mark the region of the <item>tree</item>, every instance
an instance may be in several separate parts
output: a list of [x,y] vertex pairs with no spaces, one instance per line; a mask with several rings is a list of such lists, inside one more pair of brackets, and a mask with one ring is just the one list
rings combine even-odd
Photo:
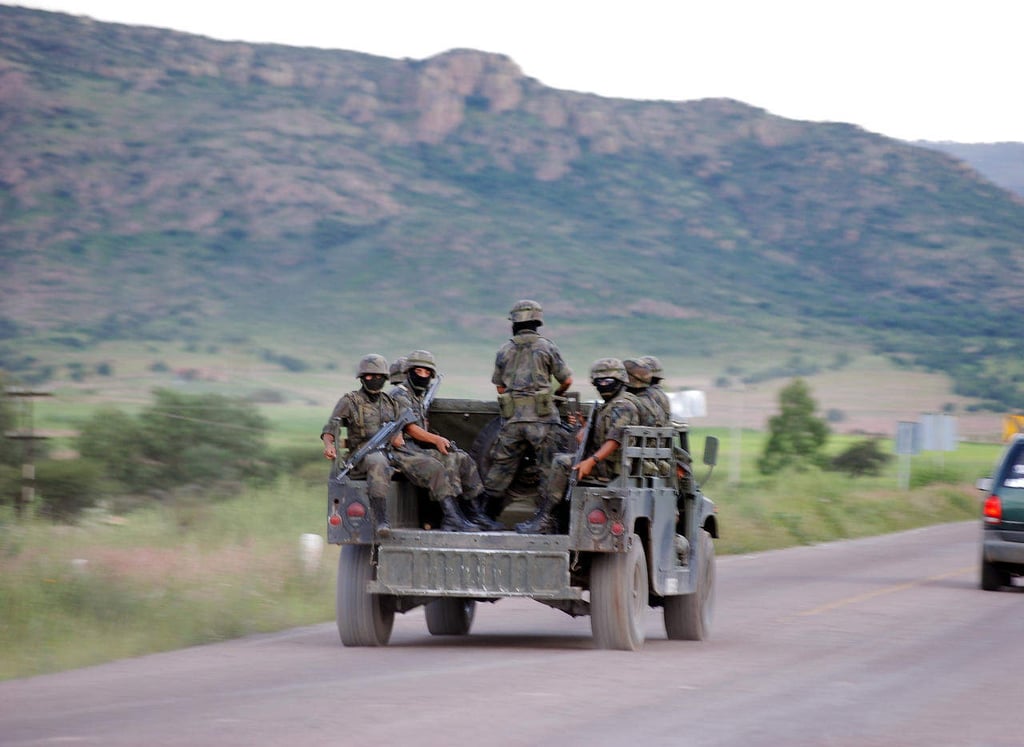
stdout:
[[797,378],[781,390],[779,395],[780,413],[769,419],[769,436],[762,454],[758,462],[758,468],[764,474],[771,474],[788,467],[803,470],[811,466],[824,466],[825,462],[822,451],[831,430],[825,420],[815,415],[817,406],[805,381]]
[[77,448],[82,455],[104,466],[104,475],[117,481],[128,490],[143,492],[156,488],[164,489],[191,483],[243,480],[252,477],[267,477],[271,470],[268,461],[266,440],[267,422],[252,405],[240,400],[211,394],[192,396],[164,390],[154,392],[155,402],[134,418],[113,408],[103,408],[82,426]]

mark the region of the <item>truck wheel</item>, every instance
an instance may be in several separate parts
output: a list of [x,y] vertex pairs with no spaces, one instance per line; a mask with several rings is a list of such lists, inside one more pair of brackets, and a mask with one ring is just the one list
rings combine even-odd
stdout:
[[441,598],[427,604],[424,609],[428,631],[433,635],[465,635],[469,633],[474,619],[476,604],[475,600],[462,598]]
[[648,577],[645,553],[640,539],[635,537],[627,553],[607,553],[595,555],[592,563],[590,599],[592,633],[597,647],[603,649],[638,650],[643,645],[645,638],[644,620],[648,602]]
[[1011,579],[1010,574],[993,564],[988,562],[982,556],[981,563],[981,568],[980,585],[981,589],[988,591],[998,591],[1001,587],[1011,584]]
[[373,547],[369,545],[343,545],[340,552],[337,579],[336,610],[337,626],[341,641],[346,646],[384,646],[389,642],[394,620],[394,606],[392,596],[372,594],[366,590],[367,583],[375,577],[372,562]]
[[715,588],[715,553],[711,536],[706,530],[700,530],[699,551],[696,556],[700,558],[701,566],[698,570],[696,588],[693,593],[681,595],[666,596],[664,600],[664,620],[667,637],[672,640],[703,640],[709,637],[714,608]]

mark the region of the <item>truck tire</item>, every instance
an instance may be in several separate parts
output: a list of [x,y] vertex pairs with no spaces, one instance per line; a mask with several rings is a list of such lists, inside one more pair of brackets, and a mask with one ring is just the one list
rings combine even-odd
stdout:
[[704,640],[709,637],[714,608],[715,588],[715,553],[712,538],[707,531],[701,529],[699,537],[699,552],[695,554],[701,564],[698,570],[696,588],[693,593],[681,595],[665,596],[663,608],[664,620],[667,637],[671,640]]
[[461,598],[441,598],[427,604],[424,609],[428,631],[433,635],[465,635],[469,633],[475,616],[476,600]]
[[642,543],[638,537],[634,537],[631,547],[626,553],[601,553],[594,556],[591,569],[590,605],[592,631],[596,647],[603,649],[636,650],[641,648],[645,639],[645,615],[648,604],[648,576],[646,559]]
[[983,555],[981,561],[980,588],[987,591],[997,591],[1011,583],[1011,575],[997,566],[985,560]]
[[340,552],[337,579],[336,610],[337,627],[342,644],[346,646],[384,646],[389,642],[394,620],[394,606],[392,596],[372,594],[365,589],[374,576],[372,561],[373,546],[369,545],[343,545]]

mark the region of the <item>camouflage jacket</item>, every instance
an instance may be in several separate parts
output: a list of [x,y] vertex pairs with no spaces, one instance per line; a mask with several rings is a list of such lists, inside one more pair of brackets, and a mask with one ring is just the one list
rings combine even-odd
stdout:
[[647,391],[648,395],[655,400],[664,412],[664,416],[667,424],[671,423],[671,404],[667,394],[663,390],[660,385],[652,384]]
[[429,425],[427,414],[423,409],[423,400],[425,393],[421,395],[412,390],[405,384],[401,384],[392,388],[388,394],[395,402],[399,412],[403,412],[407,408],[412,408],[417,419],[412,422],[429,431]]
[[321,437],[326,433],[334,433],[338,425],[345,426],[347,433],[346,447],[350,450],[355,450],[365,441],[374,435],[384,424],[396,420],[400,411],[394,399],[387,394],[382,392],[374,396],[366,393],[362,388],[347,393],[338,400],[329,419],[321,431]]
[[512,397],[514,404],[514,414],[505,418],[510,422],[558,422],[558,410],[553,407],[545,414],[538,414],[536,404],[536,395],[551,393],[551,378],[562,384],[572,376],[572,372],[565,362],[558,348],[553,342],[528,329],[513,337],[497,351],[491,382],[497,386],[504,387],[506,393]]
[[670,425],[669,415],[663,407],[655,392],[650,388],[645,388],[633,393],[637,401],[640,411],[640,425],[651,427],[662,427]]
[[606,441],[610,439],[614,440],[621,444],[624,438],[624,429],[629,426],[640,425],[640,413],[641,407],[636,397],[623,389],[612,399],[599,405],[593,428],[590,437],[591,448],[586,449],[588,454],[592,454]]

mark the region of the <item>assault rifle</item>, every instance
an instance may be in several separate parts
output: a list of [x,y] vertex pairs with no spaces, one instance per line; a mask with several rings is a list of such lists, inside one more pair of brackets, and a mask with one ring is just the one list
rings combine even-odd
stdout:
[[342,483],[350,471],[360,463],[366,456],[372,452],[386,447],[396,433],[402,430],[417,418],[411,408],[406,408],[400,415],[398,419],[385,424],[369,439],[360,446],[342,465],[341,471],[335,476],[334,481]]
[[437,374],[427,391],[422,401],[422,410],[425,427],[429,425],[429,409],[443,378],[443,375]]
[[598,407],[598,403],[593,401],[589,415],[583,427],[581,436],[574,456],[570,471],[566,492],[564,497],[565,501],[571,499],[571,495],[579,480],[579,471],[572,467],[579,464],[583,459]]

